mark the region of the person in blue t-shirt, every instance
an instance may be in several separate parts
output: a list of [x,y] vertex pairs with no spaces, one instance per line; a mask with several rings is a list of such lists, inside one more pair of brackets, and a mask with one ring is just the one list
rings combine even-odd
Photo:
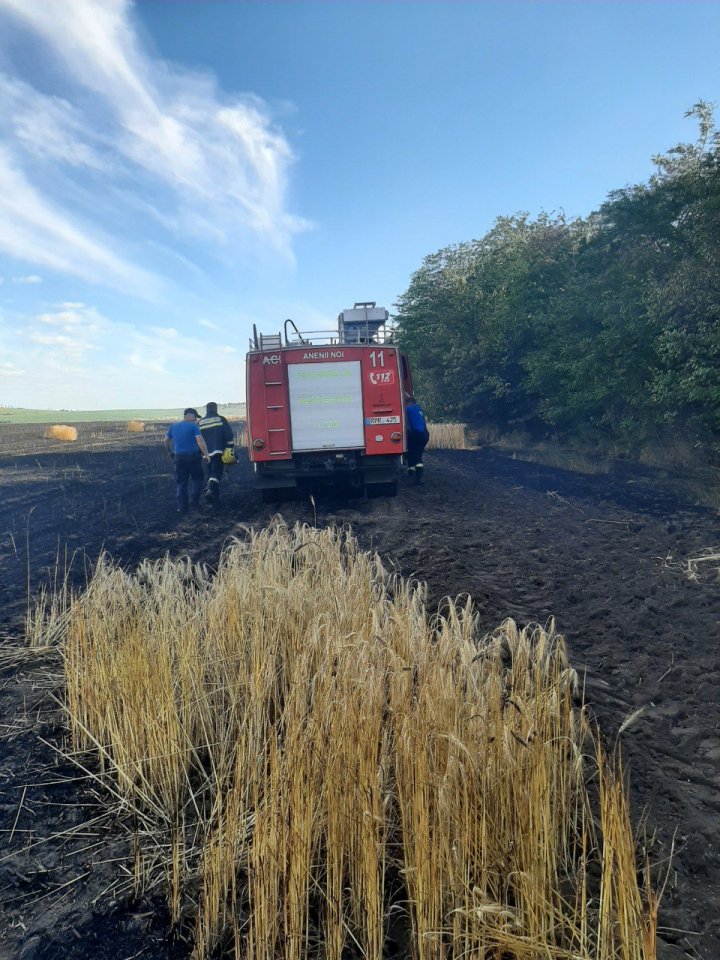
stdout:
[[425,417],[423,410],[413,396],[406,394],[406,403],[407,453],[408,473],[411,480],[419,484],[423,482],[423,475],[424,469],[422,461],[423,452],[429,440],[429,434]]
[[[182,514],[187,511],[189,503],[195,506],[199,505],[204,480],[203,461],[209,461],[208,449],[198,425],[199,413],[193,408],[185,408],[183,420],[172,424],[169,428],[164,439],[164,445],[174,460],[175,466],[177,509]],[[190,496],[188,501],[188,488],[190,484]]]

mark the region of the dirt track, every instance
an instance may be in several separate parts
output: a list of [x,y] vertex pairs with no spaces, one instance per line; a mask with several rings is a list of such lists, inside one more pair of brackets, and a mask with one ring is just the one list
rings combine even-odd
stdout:
[[[642,707],[643,712],[621,736],[636,818],[644,817],[655,859],[669,856],[674,840],[675,852],[661,909],[661,958],[720,957],[720,658],[718,652],[720,581],[710,570],[695,582],[683,574],[683,560],[719,543],[716,514],[684,502],[667,479],[648,471],[630,470],[612,477],[571,474],[482,450],[428,454],[426,486],[402,489],[396,500],[325,500],[285,503],[280,508],[287,521],[350,524],[364,546],[376,549],[404,574],[426,580],[434,606],[446,595],[473,594],[488,631],[509,615],[521,623],[554,618],[569,642],[575,667],[587,669],[587,694],[610,742],[625,718]],[[126,836],[106,820],[88,823],[97,813],[91,784],[54,751],[64,735],[53,696],[58,689],[57,664],[46,656],[5,667],[0,682],[0,829],[0,894],[6,922],[0,925],[0,956],[31,958],[186,957],[187,944],[167,939],[167,921],[160,903],[130,903],[120,891],[103,896],[128,854]],[[89,451],[57,446],[25,456],[22,432],[0,426],[0,470],[0,629],[16,637],[25,608],[28,570],[31,592],[77,551],[70,574],[76,584],[84,577],[82,553],[92,560],[103,546],[125,565],[170,551],[214,564],[223,541],[241,524],[265,525],[276,511],[261,504],[245,461],[228,477],[223,505],[178,521],[174,510],[170,464],[154,436],[124,436],[111,443],[101,430]]]

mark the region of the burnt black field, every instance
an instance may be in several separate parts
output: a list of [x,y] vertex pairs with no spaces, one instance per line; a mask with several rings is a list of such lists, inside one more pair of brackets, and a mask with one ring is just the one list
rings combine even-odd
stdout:
[[102,549],[131,570],[142,558],[186,555],[214,566],[224,543],[246,525],[263,526],[279,511],[288,523],[349,524],[364,547],[375,549],[404,576],[426,580],[432,607],[440,607],[443,597],[471,593],[488,631],[509,616],[522,624],[555,620],[576,667],[585,677],[586,695],[611,746],[625,717],[643,711],[620,737],[635,819],[643,822],[651,857],[665,866],[667,881],[660,910],[660,959],[720,957],[720,677],[720,578],[709,564],[697,580],[687,577],[683,563],[720,541],[717,513],[689,502],[666,474],[625,466],[621,474],[587,475],[548,468],[489,449],[427,453],[425,486],[402,485],[397,498],[374,500],[322,497],[263,506],[245,459],[227,475],[221,505],[178,519],[175,510],[171,463],[161,446],[162,430],[131,436],[119,425],[81,425],[78,443],[43,442],[39,428],[0,426],[0,629],[3,635],[0,734],[0,892],[4,922],[0,927],[0,956],[11,958],[169,958],[190,956],[188,943],[171,931],[162,901],[131,896],[118,882],[131,857],[128,826],[105,815],[92,782],[59,753],[64,743],[59,662],[55,654],[16,655],[27,603],[42,585],[66,581],[81,588]]

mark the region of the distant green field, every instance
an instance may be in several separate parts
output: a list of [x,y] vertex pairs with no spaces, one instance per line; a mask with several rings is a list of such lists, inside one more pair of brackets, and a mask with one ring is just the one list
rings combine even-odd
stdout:
[[[127,409],[82,411],[78,410],[39,410],[33,409],[0,407],[0,424],[64,423],[71,424],[83,422],[99,422],[139,420],[148,421],[156,420],[168,421],[182,418],[182,408],[154,409]],[[235,403],[233,404],[218,404],[219,412],[228,417],[245,417],[245,403]],[[196,409],[203,415],[204,405],[197,405]]]

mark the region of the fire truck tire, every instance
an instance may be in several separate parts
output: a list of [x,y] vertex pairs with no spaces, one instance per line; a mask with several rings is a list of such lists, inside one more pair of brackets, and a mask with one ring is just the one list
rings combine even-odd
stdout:
[[393,497],[397,495],[398,489],[398,480],[388,482],[372,483],[366,484],[366,493],[368,498],[387,497]]

